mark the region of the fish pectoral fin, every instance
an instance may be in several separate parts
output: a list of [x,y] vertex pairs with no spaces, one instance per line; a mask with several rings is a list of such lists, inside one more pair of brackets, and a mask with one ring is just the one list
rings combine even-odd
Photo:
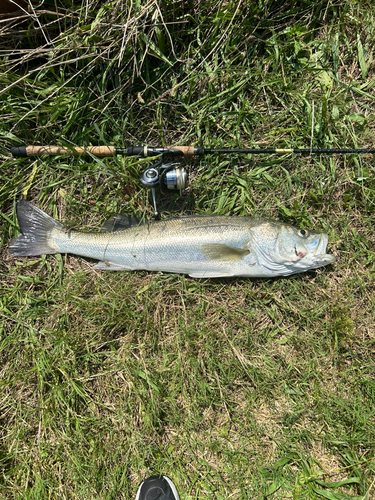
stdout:
[[235,276],[232,274],[219,271],[216,272],[212,271],[202,271],[198,272],[194,272],[189,274],[190,277],[195,278],[213,278],[228,277]]
[[128,229],[131,227],[138,226],[142,224],[141,219],[131,216],[127,216],[118,214],[106,221],[99,232],[108,233]]
[[132,270],[128,267],[117,264],[114,264],[110,262],[107,262],[101,261],[93,267],[95,268],[93,269],[100,270],[117,271],[121,271]]
[[205,257],[211,260],[220,261],[240,261],[251,252],[247,249],[235,247],[229,245],[212,243],[213,244],[203,244],[200,248]]

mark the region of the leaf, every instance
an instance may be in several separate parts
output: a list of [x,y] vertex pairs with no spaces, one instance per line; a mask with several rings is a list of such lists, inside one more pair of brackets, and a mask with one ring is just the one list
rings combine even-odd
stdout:
[[341,499],[334,493],[330,491],[320,490],[318,489],[314,491],[316,492],[316,493],[324,498],[326,498],[330,500],[337,500]]
[[137,293],[137,296],[140,295],[146,291],[151,287],[151,284],[148,284],[146,285],[140,289]]
[[362,500],[365,498],[362,496],[357,496],[347,495],[339,493],[332,493],[334,492],[323,490],[317,489],[316,488],[315,493],[329,500]]
[[138,371],[138,376],[146,381],[149,386],[157,392],[159,392],[159,389],[157,385],[150,380],[149,376],[149,372],[141,370]]
[[93,31],[97,25],[101,22],[102,18],[102,14],[103,14],[105,10],[104,7],[101,7],[98,12],[96,18],[92,24],[91,25],[91,31]]
[[331,114],[333,120],[336,121],[339,119],[340,115],[340,114],[339,110],[337,106],[333,106]]
[[1,127],[0,128],[0,136],[8,138],[12,140],[19,141],[19,138],[15,135],[5,130]]
[[348,118],[350,121],[358,124],[362,126],[366,123],[366,118],[363,114],[359,113],[354,113],[350,115],[349,114]]
[[316,483],[327,488],[336,488],[344,486],[348,484],[352,484],[355,483],[359,484],[360,482],[360,478],[356,477],[352,477],[342,481],[337,482],[327,483],[323,481],[317,480],[315,480]]
[[364,79],[366,78],[368,71],[369,68],[366,62],[364,52],[363,46],[359,37],[358,35],[358,37],[357,44],[359,65],[361,69],[362,77]]
[[275,480],[274,482],[270,484],[264,496],[267,497],[271,495],[277,491],[281,486],[281,484],[279,481]]
[[160,51],[159,47],[144,33],[142,33],[138,36],[145,42],[146,46],[146,49],[150,54],[155,56],[159,58],[165,62],[170,66],[173,66],[173,63],[166,58],[164,54]]
[[331,78],[328,73],[329,72],[323,71],[321,71],[318,77],[322,87],[330,89],[333,85],[333,82]]

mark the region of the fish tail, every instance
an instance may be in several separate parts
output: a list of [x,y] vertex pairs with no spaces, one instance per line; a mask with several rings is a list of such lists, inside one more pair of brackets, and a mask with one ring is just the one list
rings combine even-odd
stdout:
[[21,232],[19,236],[10,241],[9,252],[11,256],[35,256],[45,254],[50,254],[59,253],[58,248],[49,242],[49,235],[53,229],[63,229],[63,225],[45,213],[41,210],[25,200],[20,200],[17,204],[17,216]]

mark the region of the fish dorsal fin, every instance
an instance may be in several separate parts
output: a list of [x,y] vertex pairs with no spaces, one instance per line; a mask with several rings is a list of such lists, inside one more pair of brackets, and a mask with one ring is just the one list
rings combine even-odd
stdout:
[[214,244],[205,244],[200,247],[202,252],[208,259],[218,261],[240,261],[251,252],[247,249],[241,248],[230,246],[231,245],[212,243]]
[[116,215],[105,222],[100,231],[100,232],[104,233],[108,233],[128,229],[131,227],[138,226],[141,224],[141,219],[131,216],[122,215],[118,214],[120,215]]

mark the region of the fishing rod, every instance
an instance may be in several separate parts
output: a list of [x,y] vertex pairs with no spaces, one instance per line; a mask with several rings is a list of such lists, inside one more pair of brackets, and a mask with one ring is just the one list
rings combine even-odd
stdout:
[[116,148],[112,146],[63,147],[55,146],[13,146],[9,149],[14,157],[30,157],[48,155],[92,155],[100,157],[110,157],[118,155],[129,156],[150,157],[159,155],[180,156],[203,156],[209,154],[286,154],[290,153],[307,155],[312,154],[375,154],[375,149],[348,148],[350,149],[340,148],[325,149],[317,148],[307,148],[303,149],[295,148],[225,148],[221,149],[190,146],[167,146],[161,147],[139,146],[132,146],[125,148]]
[[357,148],[334,148],[330,149],[312,148],[219,148],[209,148],[190,146],[167,146],[161,147],[139,146],[132,146],[125,148],[116,148],[112,146],[62,147],[56,146],[24,146],[11,146],[10,151],[14,157],[35,157],[47,155],[87,155],[101,157],[126,156],[151,157],[160,156],[159,160],[144,171],[140,178],[141,183],[146,187],[151,189],[156,219],[161,218],[156,206],[155,186],[159,186],[162,191],[166,190],[183,192],[188,186],[188,173],[179,161],[167,161],[167,158],[196,157],[212,154],[298,154],[306,155],[317,154],[375,154],[375,149]]

